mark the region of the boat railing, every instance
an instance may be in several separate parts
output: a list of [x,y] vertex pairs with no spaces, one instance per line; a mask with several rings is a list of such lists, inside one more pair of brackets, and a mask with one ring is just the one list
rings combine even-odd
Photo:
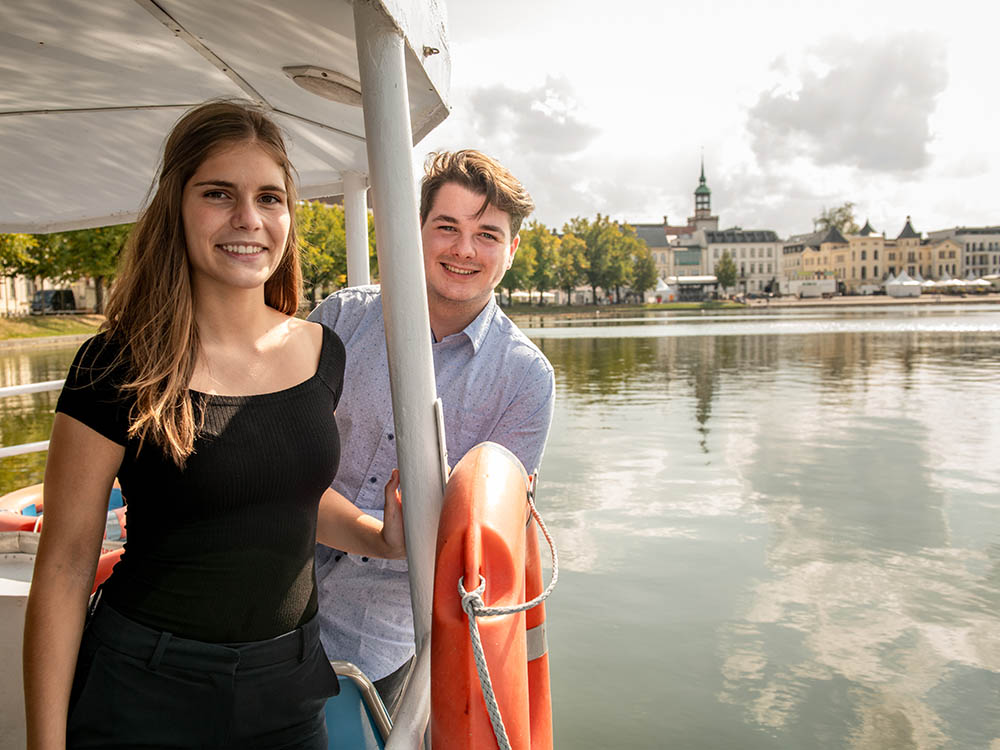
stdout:
[[[60,379],[20,385],[0,387],[0,398],[57,390],[61,389],[65,381]],[[47,451],[50,442],[46,440],[17,445],[0,447],[0,458],[36,452]]]

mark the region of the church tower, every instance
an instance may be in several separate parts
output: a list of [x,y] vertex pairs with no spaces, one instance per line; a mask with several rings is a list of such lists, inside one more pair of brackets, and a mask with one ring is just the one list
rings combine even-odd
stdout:
[[688,218],[688,223],[696,227],[696,229],[713,231],[718,230],[719,217],[711,215],[711,191],[707,184],[704,169],[704,159],[702,155],[700,177],[698,185],[694,192],[695,210],[694,216]]

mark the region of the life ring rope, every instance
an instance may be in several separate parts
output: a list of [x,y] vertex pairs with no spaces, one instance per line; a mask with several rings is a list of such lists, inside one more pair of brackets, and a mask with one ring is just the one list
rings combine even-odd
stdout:
[[458,587],[462,608],[468,614],[469,630],[481,689],[499,750],[511,750],[509,739],[499,710],[481,640],[477,618],[515,614],[529,610],[544,602],[553,591],[558,580],[558,558],[556,546],[534,503],[534,492],[537,481],[537,473],[532,476],[527,495],[527,500],[533,517],[538,524],[550,548],[553,568],[552,577],[546,589],[533,599],[522,604],[502,607],[486,607],[482,597],[485,590],[486,578],[480,575],[480,585],[469,593],[464,586],[464,576],[459,576]]

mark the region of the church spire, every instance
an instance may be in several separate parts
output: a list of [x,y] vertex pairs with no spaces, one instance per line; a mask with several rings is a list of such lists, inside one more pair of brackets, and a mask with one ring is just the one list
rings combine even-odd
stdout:
[[704,157],[702,153],[701,162],[701,170],[698,187],[694,190],[695,204],[695,218],[708,218],[711,214],[711,190],[707,185],[704,168]]

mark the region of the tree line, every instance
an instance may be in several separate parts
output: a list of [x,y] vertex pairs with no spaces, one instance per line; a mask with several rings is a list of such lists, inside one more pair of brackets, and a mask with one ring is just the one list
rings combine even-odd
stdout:
[[[38,286],[65,284],[88,278],[95,281],[96,310],[103,313],[109,287],[115,276],[119,256],[133,225],[124,225],[42,234],[0,234],[0,274],[7,277],[24,276],[33,279]],[[346,245],[343,207],[316,202],[302,202],[297,206],[296,217],[300,243],[305,296],[314,304],[319,294],[346,285]],[[372,273],[377,273],[373,223],[369,221],[369,257]]]
[[537,221],[530,222],[520,233],[520,244],[512,265],[499,284],[507,293],[509,304],[514,291],[520,290],[538,294],[540,303],[544,303],[544,294],[556,289],[564,291],[570,301],[573,290],[584,284],[591,288],[591,304],[598,304],[598,288],[620,304],[624,289],[639,295],[656,286],[657,274],[655,262],[645,242],[637,236],[632,226],[615,222],[598,213],[595,219],[576,217],[567,222],[559,234]]
[[[544,293],[558,289],[570,296],[575,288],[585,284],[591,288],[590,302],[596,305],[600,290],[620,303],[625,289],[640,295],[655,286],[658,277],[652,253],[630,225],[612,221],[599,213],[594,219],[578,217],[567,222],[559,234],[536,220],[521,229],[520,244],[513,263],[499,284],[511,301],[513,291],[524,290],[544,301]],[[97,312],[103,312],[108,290],[116,272],[118,258],[133,225],[123,225],[45,234],[0,234],[0,273],[8,277],[24,275],[43,287],[46,283],[63,284],[89,278],[95,281]],[[343,207],[316,202],[302,202],[297,206],[296,217],[300,241],[305,297],[314,303],[329,291],[346,285],[346,241]],[[373,278],[378,276],[373,222],[369,221],[369,261]]]

